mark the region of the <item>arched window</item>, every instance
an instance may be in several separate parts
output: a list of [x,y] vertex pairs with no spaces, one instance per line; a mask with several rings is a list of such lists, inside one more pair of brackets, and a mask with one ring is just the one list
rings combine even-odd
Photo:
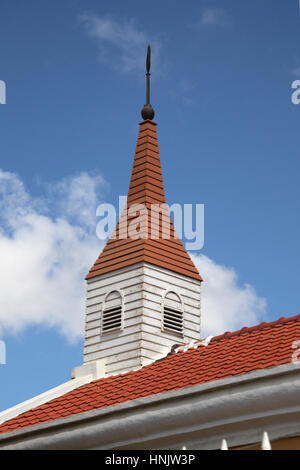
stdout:
[[104,302],[102,314],[101,329],[102,334],[123,329],[123,300],[122,296],[120,292],[115,290],[107,294]]
[[165,296],[163,303],[163,330],[170,331],[182,335],[183,333],[183,303],[179,295],[172,291],[168,291]]

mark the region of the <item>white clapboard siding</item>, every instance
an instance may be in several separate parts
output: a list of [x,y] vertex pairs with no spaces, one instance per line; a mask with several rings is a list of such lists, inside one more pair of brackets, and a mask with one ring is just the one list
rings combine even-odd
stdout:
[[136,355],[139,356],[139,352],[141,340],[141,336],[140,334],[137,346],[136,341],[130,341],[128,337],[126,343],[122,343],[115,346],[111,346],[110,348],[103,349],[99,349],[99,348],[92,352],[87,352],[84,356],[86,362],[93,360],[99,359],[99,356],[105,358],[106,364],[110,363],[112,357],[120,354],[127,354],[128,351],[134,350],[136,351]]
[[195,287],[199,287],[200,283],[198,280],[181,275],[156,266],[145,263],[144,268],[144,280],[148,283],[158,287],[162,287],[168,289],[170,282],[170,278],[172,278],[172,285],[191,291],[191,296],[195,295],[195,298],[197,298]]
[[[118,353],[119,352],[123,352],[130,349],[130,348],[134,349],[138,349],[139,348],[142,336],[142,332],[138,334],[134,335],[134,339],[130,342],[129,340],[122,344],[118,344],[114,347],[117,348]],[[99,350],[99,345],[98,343],[93,345],[86,347],[86,355],[89,356],[93,354],[98,354]],[[108,347],[107,355],[109,355],[109,353],[113,347],[112,345],[109,349]],[[103,352],[106,349],[102,349]],[[132,334],[131,337],[132,339]]]
[[109,364],[106,365],[106,373],[107,375],[111,375],[115,373],[120,373],[118,374],[139,368],[143,365],[142,363],[142,359],[143,358],[139,357],[138,358],[123,360],[125,361],[120,361],[119,363]]
[[139,359],[141,354],[140,353],[139,349],[135,348],[131,349],[127,349],[129,350],[122,353],[121,352],[110,356],[106,362],[106,366],[109,365],[122,362],[127,360],[138,359]]
[[97,335],[85,339],[85,346],[88,346],[97,344],[99,345],[99,349],[108,349],[113,346],[127,342],[129,339],[127,338],[135,337],[136,334],[141,334],[141,329],[140,327],[138,331],[135,328],[133,332],[132,329],[128,329],[131,331],[126,330],[126,334],[114,333],[113,332],[106,335],[100,336],[102,335]]
[[[132,285],[136,285],[139,275],[140,277],[140,282],[143,282],[143,262],[132,266],[124,268],[99,276],[89,281],[88,282],[88,291],[90,295],[96,290],[104,291],[113,289],[117,283],[121,288],[125,286]],[[131,282],[133,278],[134,282]]]
[[100,324],[99,319],[100,321],[100,314],[97,319],[94,319],[90,321],[87,321],[85,325],[85,331],[89,331],[88,330],[100,328]]
[[94,336],[98,336],[100,337],[101,330],[99,325],[99,327],[97,328],[90,329],[85,331],[85,337],[86,339],[96,337]]
[[[107,375],[133,370],[167,355],[174,344],[182,344],[187,343],[193,339],[200,339],[200,282],[196,280],[147,263],[140,263],[133,266],[120,269],[97,277],[88,281],[87,286],[86,317],[84,353],[84,363],[104,358],[105,359]],[[183,335],[163,330],[163,298],[169,292],[175,292],[183,303]],[[116,290],[120,292],[122,299],[122,308],[123,320],[121,329],[102,334],[101,329],[101,319],[104,303],[109,293]]]
[[97,322],[101,317],[101,312],[99,310],[99,305],[97,308],[97,312],[93,312],[89,313],[88,317],[86,321],[86,324],[90,322],[92,322],[96,320]]
[[[162,310],[161,305],[159,309],[160,310],[148,309],[150,308],[145,308],[143,312],[143,315],[145,318],[148,317],[158,320],[162,323]],[[193,323],[196,329],[199,324],[199,319],[197,315],[191,315],[189,312],[188,314],[185,310],[184,315],[185,322],[186,321]]]
[[[151,343],[151,347],[155,348],[155,345],[164,347],[168,349],[167,354],[170,350],[170,339],[162,336],[161,337],[157,337],[144,331],[142,333],[142,340],[146,340],[149,343]],[[172,336],[172,346],[175,344],[180,344],[182,343],[181,338],[182,337]]]

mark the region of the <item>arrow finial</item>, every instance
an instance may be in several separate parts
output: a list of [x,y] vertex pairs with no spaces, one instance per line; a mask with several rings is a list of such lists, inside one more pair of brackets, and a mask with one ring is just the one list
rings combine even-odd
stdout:
[[150,72],[151,60],[151,48],[149,43],[147,50],[146,66],[146,70],[148,74]]
[[149,43],[147,50],[146,67],[146,103],[143,108],[141,113],[144,120],[153,120],[154,116],[154,111],[150,103],[150,77],[151,57],[151,48]]

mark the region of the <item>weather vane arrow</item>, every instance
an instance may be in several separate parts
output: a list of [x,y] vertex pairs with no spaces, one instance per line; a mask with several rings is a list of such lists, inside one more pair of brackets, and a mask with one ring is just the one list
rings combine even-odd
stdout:
[[146,103],[143,108],[141,114],[143,119],[146,120],[153,120],[154,116],[154,111],[150,103],[150,77],[151,57],[151,48],[149,44],[147,49],[146,68]]
[[146,65],[146,69],[148,75],[150,71],[151,61],[151,49],[150,45],[148,45],[147,52]]

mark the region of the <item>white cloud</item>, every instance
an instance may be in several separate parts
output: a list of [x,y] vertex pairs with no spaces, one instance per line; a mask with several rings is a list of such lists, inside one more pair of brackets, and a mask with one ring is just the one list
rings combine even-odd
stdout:
[[[71,341],[81,338],[84,324],[85,284],[84,277],[104,246],[96,237],[96,205],[100,202],[99,197],[106,188],[106,184],[101,176],[91,176],[86,173],[67,178],[53,185],[47,187],[46,196],[37,198],[31,196],[20,179],[14,173],[0,171],[0,336],[9,333],[20,332],[33,325],[53,327]],[[259,297],[250,285],[239,286],[237,275],[233,268],[224,267],[203,255],[192,255],[195,263],[204,279],[202,293],[202,336],[222,333],[258,323],[266,308],[266,301]]]
[[214,335],[221,334],[227,331],[234,331],[245,326],[252,326],[260,322],[266,310],[266,300],[258,296],[253,287],[248,284],[241,286],[238,283],[238,276],[234,269],[220,265],[204,255],[191,255],[200,273],[204,280],[202,284],[202,329],[201,336]]
[[209,27],[221,27],[226,28],[232,26],[232,18],[230,14],[226,10],[222,8],[218,8],[204,7],[201,12],[200,19],[195,23],[189,26],[196,29],[198,28]]
[[108,16],[99,16],[84,14],[80,18],[89,36],[95,38],[98,44],[100,53],[99,57],[101,61],[108,63],[120,72],[128,73],[145,70],[146,50],[148,43],[151,42],[152,55],[151,60],[153,65],[156,70],[156,76],[161,70],[161,66],[157,66],[161,49],[161,35],[149,36],[134,18],[118,21]]
[[48,188],[48,197],[37,199],[30,196],[21,180],[14,173],[0,171],[0,260],[1,265],[0,276],[0,335],[9,332],[18,332],[31,325],[41,324],[56,328],[71,341],[81,336],[83,330],[85,287],[84,277],[102,248],[95,234],[95,217],[97,193],[106,186],[101,176],[91,177],[86,172],[72,178],[68,178]]
[[55,184],[48,185],[48,189],[52,196],[55,200],[59,210],[59,214],[63,215],[74,221],[80,225],[87,226],[94,229],[95,223],[95,213],[94,209],[97,205],[97,195],[99,188],[103,189],[107,187],[107,184],[100,174],[91,176],[87,173],[82,173],[76,176],[67,177]]

